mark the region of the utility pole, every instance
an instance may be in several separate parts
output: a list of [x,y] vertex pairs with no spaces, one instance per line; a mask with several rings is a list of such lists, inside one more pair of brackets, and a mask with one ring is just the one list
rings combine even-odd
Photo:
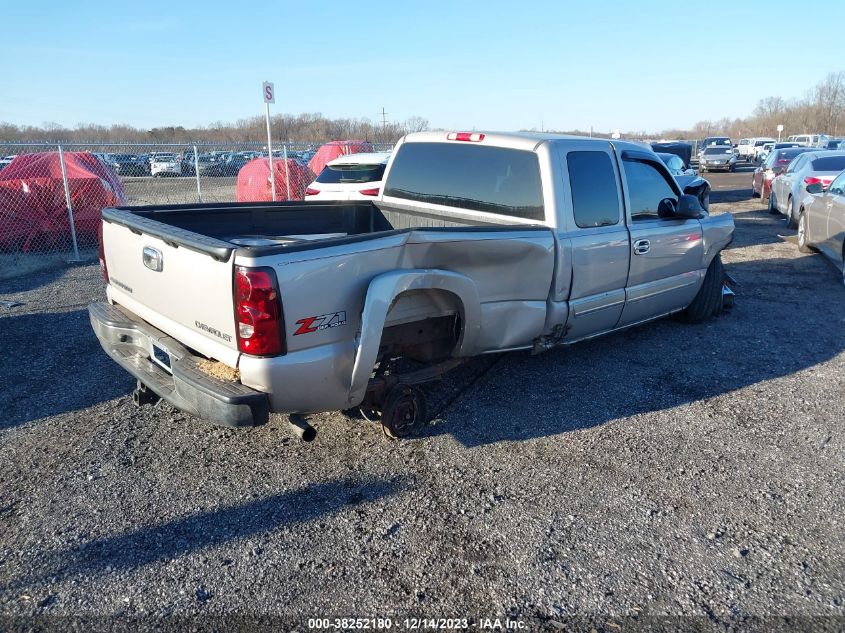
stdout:
[[380,113],[382,117],[382,141],[386,141],[386,118],[387,114],[384,107],[383,107]]

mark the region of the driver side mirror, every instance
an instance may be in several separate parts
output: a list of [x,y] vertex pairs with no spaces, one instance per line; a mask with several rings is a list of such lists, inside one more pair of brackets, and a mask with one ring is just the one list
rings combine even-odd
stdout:
[[807,192],[811,194],[818,194],[822,193],[826,190],[821,183],[814,183],[806,186]]
[[704,211],[697,197],[689,194],[682,194],[674,211],[674,217],[688,219],[699,219],[703,216]]

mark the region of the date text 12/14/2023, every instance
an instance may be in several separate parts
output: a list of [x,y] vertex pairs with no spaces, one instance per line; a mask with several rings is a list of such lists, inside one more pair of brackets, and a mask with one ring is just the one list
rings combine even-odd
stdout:
[[487,617],[475,618],[407,618],[394,620],[390,618],[371,617],[369,618],[309,618],[308,623],[308,629],[327,630],[389,630],[393,629],[416,630],[466,630],[470,629],[483,630],[525,630],[528,626],[522,621],[509,618],[491,618]]

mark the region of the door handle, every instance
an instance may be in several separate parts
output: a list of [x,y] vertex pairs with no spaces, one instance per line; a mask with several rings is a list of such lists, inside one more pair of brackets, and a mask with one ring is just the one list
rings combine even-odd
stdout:
[[650,248],[650,242],[645,239],[634,241],[633,246],[634,254],[638,255],[642,255],[648,253]]

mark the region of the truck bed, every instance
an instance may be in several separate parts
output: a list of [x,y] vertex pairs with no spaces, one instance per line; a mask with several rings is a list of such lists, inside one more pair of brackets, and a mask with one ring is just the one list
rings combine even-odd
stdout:
[[257,257],[284,252],[292,252],[335,244],[353,243],[372,237],[419,228],[428,230],[478,227],[512,229],[513,225],[497,221],[481,222],[456,210],[446,215],[437,215],[367,202],[349,202],[323,203],[304,201],[293,201],[280,203],[230,203],[183,205],[164,205],[109,208],[103,210],[103,219],[129,228],[134,232],[157,237],[170,244],[205,253],[221,261],[228,260],[235,249],[243,256]]

